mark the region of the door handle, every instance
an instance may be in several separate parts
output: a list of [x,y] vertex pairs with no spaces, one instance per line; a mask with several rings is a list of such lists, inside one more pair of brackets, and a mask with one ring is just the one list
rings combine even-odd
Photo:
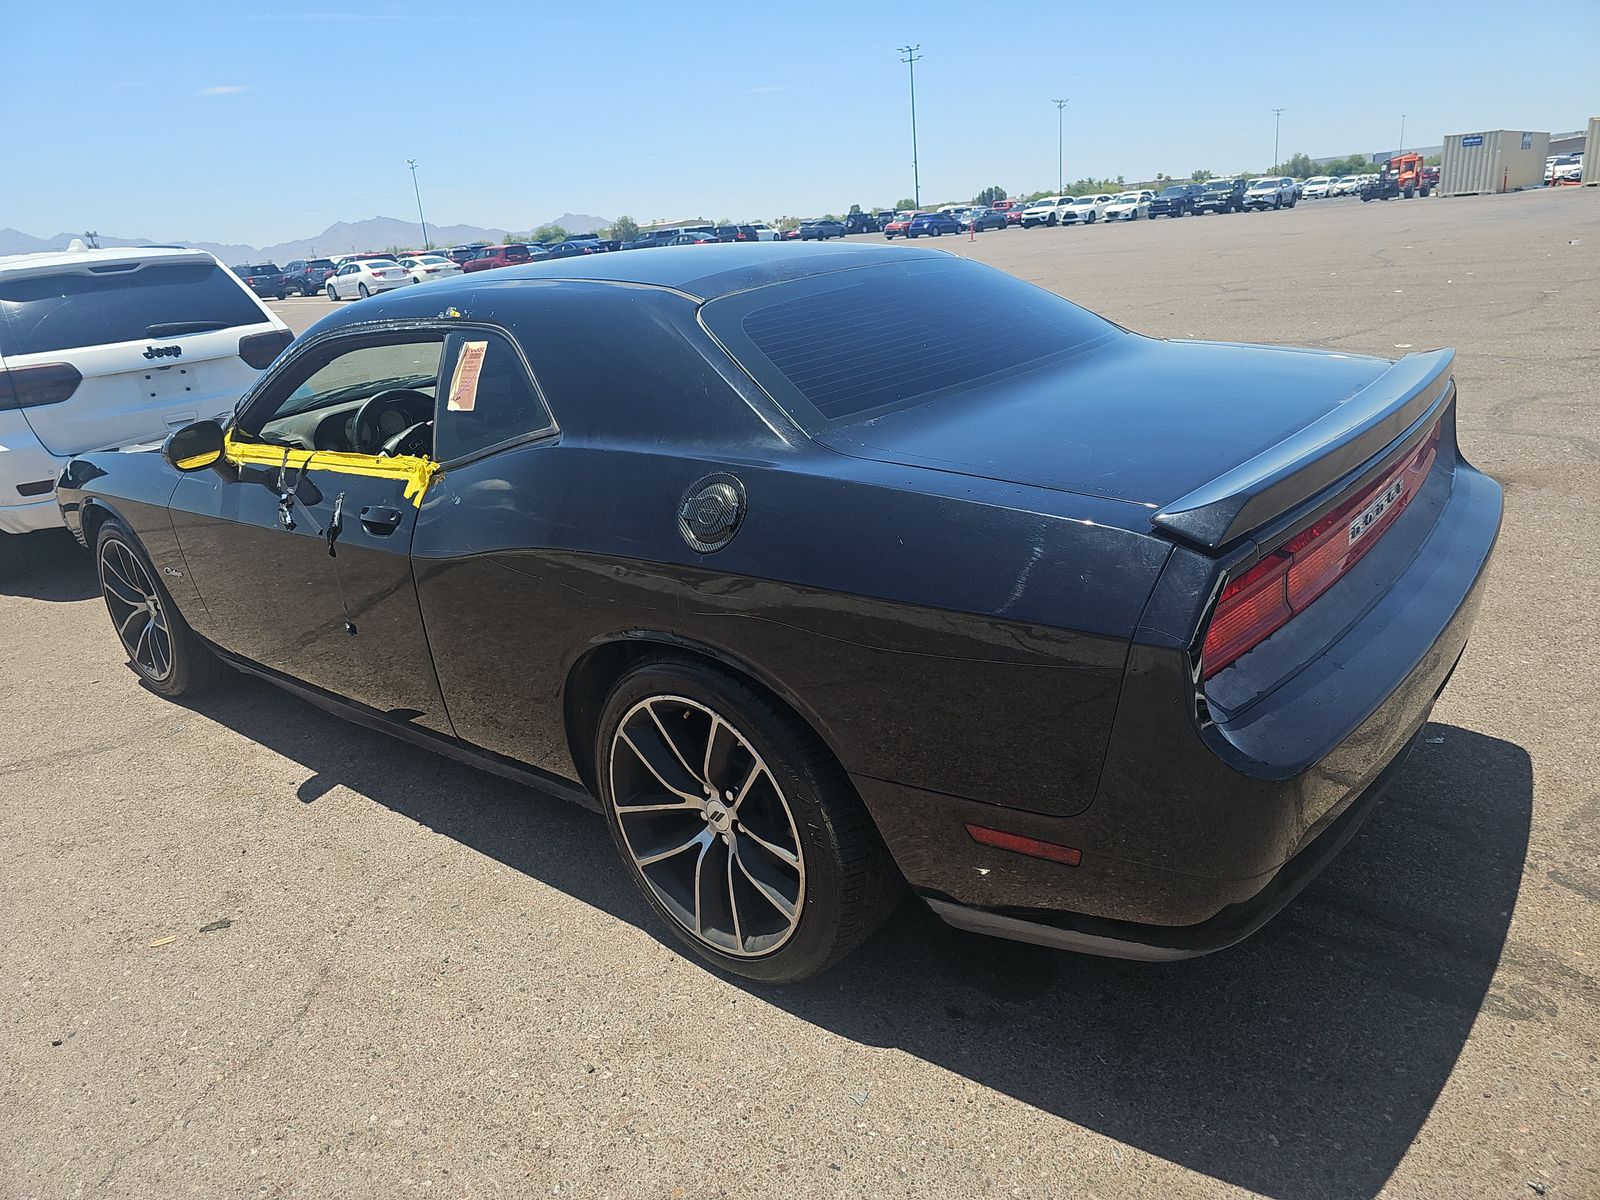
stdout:
[[386,506],[365,506],[360,511],[359,518],[361,525],[367,532],[376,536],[388,536],[400,525],[403,514],[399,509]]

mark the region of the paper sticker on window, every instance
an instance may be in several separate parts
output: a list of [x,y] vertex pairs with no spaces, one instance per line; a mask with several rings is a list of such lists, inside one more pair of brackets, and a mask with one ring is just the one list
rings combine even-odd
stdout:
[[447,402],[447,411],[470,412],[474,410],[479,379],[488,345],[488,341],[466,341],[462,346],[453,374]]

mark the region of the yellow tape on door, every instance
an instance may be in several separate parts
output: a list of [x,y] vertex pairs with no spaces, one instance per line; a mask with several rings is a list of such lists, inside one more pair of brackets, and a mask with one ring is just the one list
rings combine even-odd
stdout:
[[284,447],[236,440],[230,431],[225,440],[225,459],[237,465],[253,465],[294,470],[325,471],[341,474],[402,480],[405,484],[403,496],[419,508],[426,492],[439,469],[439,464],[428,458],[413,456],[384,457],[348,452],[288,449]]

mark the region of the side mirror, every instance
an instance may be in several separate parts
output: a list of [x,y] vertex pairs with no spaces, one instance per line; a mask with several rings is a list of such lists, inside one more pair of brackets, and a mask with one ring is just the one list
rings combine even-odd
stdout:
[[224,452],[224,430],[216,420],[203,420],[188,425],[171,433],[163,443],[162,455],[175,470],[186,473],[210,467],[222,459]]

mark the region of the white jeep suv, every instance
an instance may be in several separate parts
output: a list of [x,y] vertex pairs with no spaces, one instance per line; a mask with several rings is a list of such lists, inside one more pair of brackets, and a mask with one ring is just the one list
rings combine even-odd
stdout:
[[1025,229],[1037,226],[1053,226],[1058,224],[1062,213],[1071,201],[1070,197],[1053,196],[1038,199],[1023,210],[1020,223]]
[[84,249],[76,238],[70,250],[0,257],[0,564],[6,559],[6,536],[62,526],[53,491],[64,464],[76,453],[153,442],[195,420],[231,414],[235,402],[293,338],[290,332],[227,266],[205,251],[165,248]]

